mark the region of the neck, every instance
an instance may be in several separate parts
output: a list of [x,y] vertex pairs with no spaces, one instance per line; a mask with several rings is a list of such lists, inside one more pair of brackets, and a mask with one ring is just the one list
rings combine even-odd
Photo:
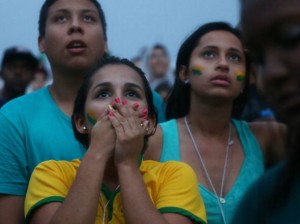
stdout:
[[224,129],[228,129],[228,125],[231,119],[231,111],[232,113],[231,105],[227,106],[226,104],[225,106],[219,105],[218,106],[211,104],[196,104],[191,102],[190,112],[187,116],[189,122],[193,126],[197,128],[203,135],[212,136],[224,135]]
[[73,107],[74,102],[77,95],[78,90],[81,84],[83,79],[84,73],[83,71],[77,71],[71,72],[73,71],[68,71],[68,73],[62,72],[53,71],[53,82],[51,86],[50,87],[50,92],[54,100],[58,106],[66,115],[70,116],[72,115]]

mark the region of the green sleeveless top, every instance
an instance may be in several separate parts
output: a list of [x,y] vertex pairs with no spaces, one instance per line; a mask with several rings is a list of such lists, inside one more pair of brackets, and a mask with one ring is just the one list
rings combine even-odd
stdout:
[[[246,121],[232,119],[232,122],[236,129],[244,151],[245,158],[238,176],[234,184],[225,197],[226,202],[223,206],[226,222],[231,223],[236,210],[242,198],[252,183],[264,173],[264,161],[261,148],[259,144],[248,125]],[[179,137],[178,129],[176,119],[171,120],[160,124],[163,132],[163,147],[160,160],[162,162],[168,161],[170,160],[181,161]],[[201,193],[206,208],[207,216],[207,220],[209,224],[218,224],[223,223],[219,205],[217,199],[213,193],[199,183],[199,190]]]

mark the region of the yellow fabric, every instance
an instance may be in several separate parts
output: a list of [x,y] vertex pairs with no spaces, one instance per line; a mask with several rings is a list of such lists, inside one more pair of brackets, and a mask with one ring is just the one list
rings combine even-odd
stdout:
[[[140,168],[148,193],[156,208],[162,213],[174,213],[181,214],[190,218],[199,223],[206,223],[206,214],[203,202],[197,187],[198,183],[197,178],[193,170],[187,165],[181,162],[172,161],[163,163],[147,160],[141,163]],[[68,193],[74,180],[77,171],[81,161],[77,159],[70,162],[64,161],[55,161],[53,160],[44,162],[37,166],[32,175],[25,201],[25,216],[27,220],[32,211],[43,204],[54,202],[62,202]],[[109,195],[104,186],[102,189],[102,197],[106,205],[108,197],[111,203],[113,200],[113,206],[107,206],[106,218],[111,224],[116,223],[120,224],[125,222],[122,210],[120,190],[113,192]],[[102,218],[104,209],[100,199],[97,213],[96,223],[102,223]]]

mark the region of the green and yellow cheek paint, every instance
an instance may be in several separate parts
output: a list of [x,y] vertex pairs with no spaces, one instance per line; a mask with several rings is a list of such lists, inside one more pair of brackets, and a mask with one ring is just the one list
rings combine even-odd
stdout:
[[246,77],[245,72],[240,71],[235,73],[236,75],[237,80],[240,81],[244,81]]
[[192,74],[196,76],[198,76],[202,75],[203,71],[203,67],[201,66],[194,66],[192,69]]
[[88,111],[87,115],[85,116],[87,116],[87,120],[93,125],[95,125],[97,121],[97,117],[96,114],[92,111]]

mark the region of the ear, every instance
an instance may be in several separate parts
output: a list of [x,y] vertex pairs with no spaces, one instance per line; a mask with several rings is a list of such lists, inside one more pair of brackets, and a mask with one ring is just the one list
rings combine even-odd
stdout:
[[155,116],[151,116],[153,117],[148,117],[148,122],[149,122],[147,126],[147,136],[152,136],[155,132],[156,126],[155,128],[156,120]]
[[82,134],[86,134],[87,132],[87,130],[86,126],[87,127],[85,123],[85,119],[81,116],[77,116],[75,115],[74,121],[77,131]]
[[39,36],[38,39],[38,43],[39,51],[42,53],[44,53],[45,49],[44,45],[45,45],[44,41],[45,43],[44,37]]
[[187,67],[183,65],[181,65],[179,69],[179,77],[182,82],[184,82],[188,80],[188,74]]

